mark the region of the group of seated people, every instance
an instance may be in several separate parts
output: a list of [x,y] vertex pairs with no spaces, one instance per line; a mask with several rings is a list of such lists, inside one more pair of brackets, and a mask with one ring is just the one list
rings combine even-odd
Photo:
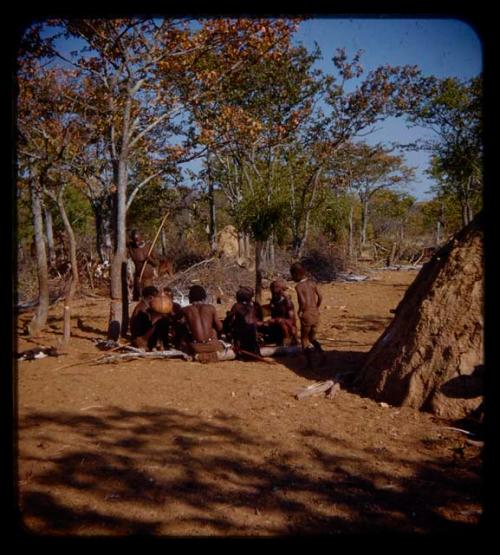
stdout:
[[[159,347],[167,350],[173,347],[193,356],[197,353],[199,360],[206,362],[217,360],[217,351],[225,350],[221,339],[231,344],[238,357],[245,359],[256,355],[260,357],[260,348],[261,344],[295,345],[299,343],[294,304],[286,291],[288,286],[284,280],[276,279],[270,286],[272,296],[268,305],[263,306],[253,300],[254,292],[251,287],[240,287],[236,293],[236,301],[223,320],[217,316],[215,305],[207,303],[206,289],[199,285],[193,285],[189,291],[189,306],[182,307],[173,300],[173,291],[165,287],[162,293],[155,286],[147,286],[142,291],[142,297],[134,309],[130,323],[132,344],[136,347],[151,350]],[[168,296],[173,307],[168,314],[156,312],[152,306],[154,298],[161,295]]]

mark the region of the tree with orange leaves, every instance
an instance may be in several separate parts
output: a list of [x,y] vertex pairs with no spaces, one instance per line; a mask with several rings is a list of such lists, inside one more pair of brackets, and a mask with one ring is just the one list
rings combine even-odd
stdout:
[[[57,33],[41,41],[39,32],[35,42],[43,45],[43,54],[72,65],[91,86],[85,99],[77,95],[85,111],[95,114],[92,125],[104,144],[111,169],[110,195],[114,216],[114,243],[111,270],[111,300],[108,336],[115,339],[124,334],[121,277],[126,257],[126,212],[138,190],[154,178],[166,158],[178,162],[188,159],[195,145],[188,124],[184,119],[185,102],[200,102],[218,86],[224,76],[245,70],[249,62],[271,50],[273,45],[289,36],[294,26],[284,20],[216,19],[194,22],[189,20],[132,18],[119,20],[56,20],[48,22]],[[137,160],[139,151],[148,158],[153,171],[131,189],[129,181],[132,160]],[[55,39],[61,37],[77,39],[85,46],[69,55],[62,53],[56,46]],[[203,69],[206,59],[216,54],[224,62],[216,71]],[[204,94],[193,94],[194,83],[200,80],[206,83]],[[186,134],[185,144],[179,144],[175,137],[182,133]]]

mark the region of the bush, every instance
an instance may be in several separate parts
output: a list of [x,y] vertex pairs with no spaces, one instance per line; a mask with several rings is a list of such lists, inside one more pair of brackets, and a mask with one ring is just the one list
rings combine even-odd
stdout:
[[329,242],[323,236],[319,236],[309,245],[307,250],[300,260],[301,263],[309,274],[318,281],[327,282],[334,281],[337,277],[338,273],[344,271],[346,266],[345,257],[337,246]]

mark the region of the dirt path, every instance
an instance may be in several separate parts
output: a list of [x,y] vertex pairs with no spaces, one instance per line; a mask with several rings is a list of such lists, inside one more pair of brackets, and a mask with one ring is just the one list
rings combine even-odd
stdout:
[[[450,532],[470,530],[478,523],[481,511],[480,446],[469,443],[464,434],[444,428],[448,423],[408,408],[384,407],[343,388],[334,399],[311,397],[298,401],[294,394],[315,380],[359,369],[368,350],[393,317],[391,313],[416,273],[384,271],[373,275],[370,281],[321,285],[325,297],[320,330],[328,359],[315,374],[304,370],[303,357],[280,359],[277,365],[235,361],[204,365],[180,361],[136,361],[115,365],[80,365],[59,370],[60,366],[99,356],[91,340],[104,336],[109,306],[105,299],[80,300],[75,312],[82,322],[65,357],[20,362],[17,366],[18,468],[20,505],[25,524],[35,532],[67,535],[118,535],[134,533],[185,536],[257,536],[375,531],[420,532]],[[61,305],[51,309],[50,330],[38,343],[53,346],[62,333]],[[19,336],[19,351],[35,346]],[[30,318],[28,314],[19,317],[18,330]]]

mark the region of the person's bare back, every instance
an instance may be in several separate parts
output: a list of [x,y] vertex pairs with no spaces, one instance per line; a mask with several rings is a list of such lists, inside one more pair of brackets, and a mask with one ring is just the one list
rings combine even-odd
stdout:
[[191,333],[193,340],[197,342],[205,342],[211,339],[217,339],[217,333],[222,330],[222,325],[217,316],[216,311],[214,306],[206,303],[195,303],[183,308],[183,314],[188,327]]
[[301,324],[301,344],[308,357],[308,367],[313,366],[309,357],[309,350],[311,347],[322,352],[321,346],[317,340],[316,335],[319,323],[320,315],[319,310],[322,300],[322,296],[316,284],[313,280],[306,276],[306,272],[300,263],[294,263],[291,267],[290,271],[293,279],[297,282],[296,289],[299,307],[298,313]]
[[317,287],[316,283],[307,278],[303,278],[295,287],[297,294],[299,309],[299,317],[301,317],[307,313],[319,313],[319,306],[321,305],[322,297]]

